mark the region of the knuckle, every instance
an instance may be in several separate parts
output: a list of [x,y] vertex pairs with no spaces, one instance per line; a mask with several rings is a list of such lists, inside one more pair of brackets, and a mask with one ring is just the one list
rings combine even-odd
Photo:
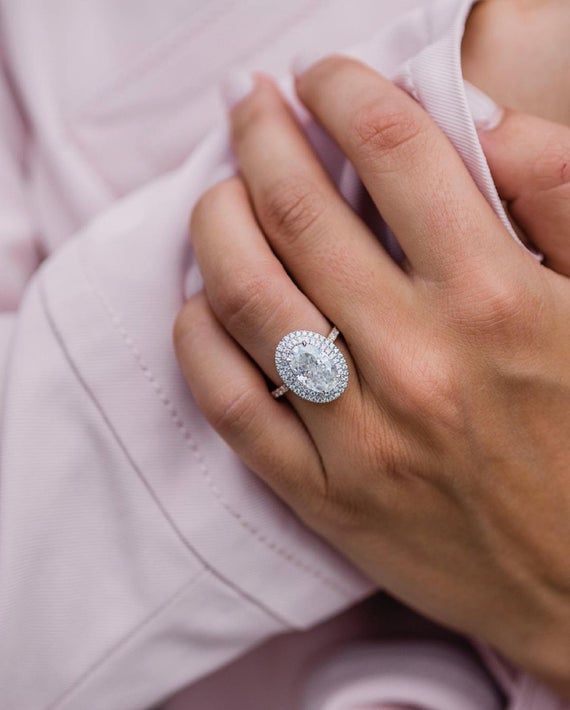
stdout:
[[326,537],[330,535],[334,536],[340,533],[345,534],[354,532],[365,524],[363,501],[363,496],[353,488],[345,486],[336,491],[330,491],[313,500],[305,518],[309,524],[315,528]]
[[269,272],[265,273],[251,274],[250,272],[237,270],[234,274],[232,279],[224,283],[220,281],[213,289],[212,299],[214,310],[231,331],[235,328],[263,327],[271,313],[277,306],[275,294],[275,277]]
[[462,426],[463,416],[461,377],[458,371],[457,360],[453,348],[440,342],[435,338],[423,336],[411,347],[406,349],[396,361],[395,357],[389,369],[389,381],[392,405],[401,415],[405,421],[414,422],[420,427],[433,426],[456,430]]
[[540,191],[551,188],[553,184],[566,184],[570,182],[570,144],[566,132],[562,135],[559,130],[553,130],[546,135],[544,146],[542,150],[537,152],[532,161],[530,169],[533,180]]
[[463,413],[460,381],[450,366],[443,368],[422,368],[415,376],[407,390],[407,406],[420,421],[426,421],[437,422],[440,426],[444,425],[449,429],[456,430],[460,427],[463,420]]
[[259,401],[253,389],[245,388],[229,396],[225,390],[212,397],[210,401],[205,405],[205,413],[210,423],[218,433],[227,438],[233,438],[237,435],[249,431],[254,424],[259,408]]
[[367,421],[362,424],[359,430],[359,438],[356,438],[358,450],[354,450],[354,456],[360,455],[364,462],[364,467],[374,481],[382,480],[387,482],[400,480],[406,475],[410,467],[409,447],[402,434],[387,414],[383,412],[376,412],[371,416],[367,417]]
[[289,243],[293,243],[309,231],[320,221],[326,209],[326,198],[322,191],[310,180],[304,177],[290,176],[271,185],[262,196],[260,200],[260,219],[270,233],[277,234],[286,239]]
[[527,296],[526,290],[519,285],[502,279],[481,284],[477,294],[477,314],[479,323],[487,325],[491,328],[502,325],[518,315]]
[[532,280],[525,280],[520,277],[507,277],[503,274],[480,274],[457,302],[452,314],[452,320],[463,331],[482,339],[489,337],[494,341],[501,340],[510,345],[521,346],[537,335],[541,316],[546,307],[544,295],[539,288],[532,287]]
[[400,159],[414,155],[425,133],[425,129],[420,120],[408,109],[396,106],[387,106],[380,102],[375,101],[366,105],[355,113],[349,135],[356,149],[372,160],[387,159],[390,155],[397,154]]

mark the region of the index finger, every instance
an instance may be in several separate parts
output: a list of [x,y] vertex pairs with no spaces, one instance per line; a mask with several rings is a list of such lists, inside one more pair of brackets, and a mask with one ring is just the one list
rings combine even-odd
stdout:
[[507,201],[510,214],[524,233],[545,257],[545,264],[560,274],[570,277],[570,127],[510,110],[505,110],[501,122],[491,130],[481,130],[479,136],[501,199]]
[[474,258],[497,261],[502,255],[508,259],[518,250],[481,194],[452,145],[419,104],[391,82],[360,62],[339,56],[321,60],[297,77],[297,92],[303,102],[336,141],[355,167],[380,212],[398,239],[414,271],[437,280],[457,275],[461,265]]

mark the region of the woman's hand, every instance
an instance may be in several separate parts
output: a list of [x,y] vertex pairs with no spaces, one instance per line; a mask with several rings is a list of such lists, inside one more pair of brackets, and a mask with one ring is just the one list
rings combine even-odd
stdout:
[[[570,295],[568,162],[570,139],[567,129],[509,114],[483,140],[496,153],[495,176],[522,227],[561,274],[536,263],[507,233],[477,189],[450,143],[412,99],[374,72],[349,59],[333,58],[319,62],[298,78],[298,96],[347,154],[406,254],[406,270],[397,266],[333,187],[274,86],[264,78],[232,111],[233,138],[242,176],[216,186],[202,198],[192,214],[192,239],[206,289],[188,301],[177,320],[175,336],[178,357],[191,390],[210,422],[244,460],[308,523],[393,595],[440,622],[485,639],[517,663],[570,694]],[[347,391],[331,404],[316,405],[287,394],[288,402],[272,400],[263,373],[277,383],[273,350],[283,335],[298,328],[327,333],[332,322],[340,329],[351,376]],[[542,156],[532,151],[545,135],[550,149]]]

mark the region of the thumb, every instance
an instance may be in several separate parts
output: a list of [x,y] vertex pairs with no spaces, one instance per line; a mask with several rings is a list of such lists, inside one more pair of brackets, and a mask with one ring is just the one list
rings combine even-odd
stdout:
[[545,256],[546,263],[550,268],[570,277],[570,127],[507,109],[501,109],[485,94],[472,85],[466,85],[466,92],[483,149],[500,196],[507,204],[511,216],[528,238]]

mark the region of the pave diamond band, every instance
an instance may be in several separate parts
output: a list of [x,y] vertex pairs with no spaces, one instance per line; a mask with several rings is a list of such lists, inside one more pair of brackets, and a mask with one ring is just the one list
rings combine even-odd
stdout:
[[334,326],[328,336],[306,330],[290,332],[279,341],[275,353],[275,363],[277,371],[284,383],[272,391],[272,396],[277,399],[290,390],[303,399],[317,403],[324,403],[332,401],[340,396],[348,385],[348,367],[343,354],[334,343],[340,331]]
[[282,385],[272,391],[271,393],[274,398],[277,399],[289,391],[290,388],[287,385],[283,384]]

